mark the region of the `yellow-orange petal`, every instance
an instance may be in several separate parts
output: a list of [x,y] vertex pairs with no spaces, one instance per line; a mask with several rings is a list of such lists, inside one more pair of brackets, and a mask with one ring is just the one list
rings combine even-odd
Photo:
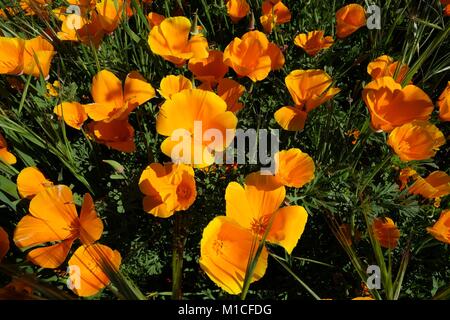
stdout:
[[43,268],[56,268],[62,264],[66,258],[69,252],[75,238],[69,238],[58,243],[50,246],[34,249],[28,253],[27,258],[31,262]]
[[0,74],[12,74],[16,75],[23,72],[23,60],[25,44],[24,40],[18,38],[14,38],[0,37]]
[[63,102],[54,108],[54,113],[58,115],[58,117],[62,118],[67,125],[73,128],[80,130],[85,121],[89,118],[85,110],[84,106],[77,102]]
[[188,79],[182,75],[174,76],[176,75],[168,75],[162,79],[160,84],[160,88],[158,91],[163,98],[166,99],[170,99],[172,95],[186,89],[192,89],[192,82]]
[[428,227],[427,230],[431,235],[438,240],[445,243],[450,244],[450,210],[443,210],[441,213],[439,218],[432,227]]
[[87,131],[89,134],[93,136],[98,143],[104,144],[116,150],[124,152],[134,152],[136,147],[134,141],[134,128],[129,124],[127,119],[123,120],[115,120],[108,122],[99,121],[95,122],[91,122],[88,126]]
[[279,151],[275,156],[276,173],[275,174],[278,179],[283,185],[291,187],[300,188],[314,179],[314,175],[315,167],[313,159],[307,154],[296,148],[291,148],[293,149]]
[[99,104],[110,104],[117,108],[122,107],[124,103],[124,99],[122,86],[122,82],[111,72],[107,70],[102,70],[95,75],[92,82],[91,94],[95,102]]
[[226,78],[219,80],[217,88],[217,93],[227,104],[227,111],[231,111],[231,112],[235,113],[243,108],[243,104],[238,102],[240,98],[245,91],[245,87],[234,80]]
[[153,12],[150,12],[147,16],[147,20],[149,24],[151,30],[154,26],[159,26],[161,23],[166,17],[157,13]]
[[307,117],[307,113],[298,108],[289,106],[284,106],[275,112],[274,116],[277,123],[285,130],[292,131],[296,131],[303,130]]
[[149,100],[156,96],[156,92],[150,83],[148,83],[144,77],[140,73],[136,71],[132,71],[127,75],[124,86],[124,102],[128,104],[128,113],[138,106],[143,104]]
[[32,75],[38,78],[41,74],[46,80],[49,75],[51,62],[53,58],[56,53],[52,44],[47,40],[40,36],[29,40],[25,40],[24,52],[23,59],[23,73],[28,75]]
[[372,227],[372,231],[375,238],[379,243],[382,247],[386,248],[393,249],[398,245],[398,241],[400,237],[400,232],[395,224],[392,219],[387,217],[383,218],[377,218],[373,220]]
[[[251,255],[254,237],[252,233],[236,224],[228,218],[223,216],[220,216],[213,219],[204,230],[200,245],[201,251],[201,256],[199,261],[201,268],[205,271],[209,278],[225,291],[231,294],[239,294],[242,290],[245,275],[249,259],[254,258]],[[268,252],[264,247],[255,267],[251,282],[257,281],[264,276],[267,265]]]
[[441,94],[438,99],[437,104],[439,108],[439,118],[443,121],[450,121],[450,82],[449,80],[446,87]]
[[54,184],[44,176],[41,171],[34,167],[28,167],[21,170],[17,178],[17,186],[19,194],[23,198],[32,198],[41,191],[48,187],[52,186]]
[[90,194],[86,193],[84,197],[83,202],[81,209],[79,218],[80,228],[80,239],[82,243],[86,245],[91,244],[98,240],[101,236],[103,231],[103,224],[102,220],[98,217],[93,200]]
[[350,35],[366,24],[365,10],[361,5],[352,3],[341,8],[336,12],[336,20],[337,38],[344,38]]
[[236,23],[242,19],[247,15],[250,10],[250,7],[246,0],[229,0],[226,5],[227,9],[227,12],[231,19],[233,23]]
[[223,53],[219,50],[210,50],[207,58],[201,59],[192,58],[189,61],[188,67],[189,69],[199,81],[206,82],[214,84],[220,81],[225,75],[228,71],[228,66],[223,63]]

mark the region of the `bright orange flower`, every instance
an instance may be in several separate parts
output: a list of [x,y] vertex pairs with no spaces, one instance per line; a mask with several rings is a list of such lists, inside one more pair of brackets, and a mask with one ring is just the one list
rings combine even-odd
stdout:
[[448,0],[440,0],[441,4],[444,6],[443,13],[446,16],[450,16],[450,1]]
[[245,91],[245,87],[234,80],[226,78],[219,80],[217,88],[217,94],[226,102],[227,106],[227,111],[231,111],[231,112],[235,113],[243,108],[243,104],[239,102],[239,99]]
[[440,217],[432,227],[428,227],[427,230],[430,234],[432,234],[434,238],[445,243],[450,244],[450,210],[444,210],[443,212],[442,210]]
[[159,26],[164,19],[166,19],[166,17],[157,13],[153,12],[150,12],[147,16],[147,20],[149,24],[151,30],[154,26]]
[[96,9],[100,23],[103,29],[108,33],[110,33],[116,30],[124,15],[128,17],[132,16],[133,13],[130,6],[130,1],[122,0],[99,0],[96,5]]
[[91,91],[92,96],[95,103],[91,104],[85,105],[85,110],[91,119],[97,121],[110,122],[114,120],[126,120],[131,112],[137,107],[143,104],[147,101],[153,98],[156,94],[151,84],[147,83],[141,74],[136,71],[130,72],[127,76],[124,85],[122,89],[122,82],[111,72],[107,70],[102,70],[94,76]]
[[384,218],[377,218],[373,220],[372,227],[372,231],[375,238],[379,243],[382,247],[386,248],[393,249],[398,245],[398,241],[400,237],[400,232],[392,219],[386,217]]
[[0,74],[6,74],[17,75],[23,73],[23,57],[24,53],[25,41],[18,38],[14,38],[0,37]]
[[41,36],[39,36],[30,40],[25,40],[24,52],[23,57],[23,73],[28,75],[32,75],[38,78],[41,74],[46,80],[49,75],[50,67],[53,57],[56,53],[52,44]]
[[275,177],[280,183],[282,185],[290,187],[300,188],[314,179],[314,175],[315,167],[313,159],[308,154],[304,153],[298,148],[293,148],[291,149],[281,151],[275,154],[275,163],[276,169]]
[[294,44],[299,47],[303,49],[307,54],[311,56],[315,56],[319,52],[324,49],[328,49],[333,45],[334,41],[332,37],[328,36],[324,37],[324,31],[320,30],[313,31],[306,33],[302,33],[296,36],[294,40]]
[[79,296],[85,297],[92,296],[96,294],[110,283],[110,280],[107,274],[119,272],[121,261],[121,256],[119,252],[108,247],[97,243],[98,244],[86,245],[80,246],[74,253],[68,262],[69,268],[69,278],[72,285],[71,289]]
[[368,74],[372,77],[373,80],[387,76],[394,78],[395,73],[397,72],[397,76],[395,78],[395,82],[401,83],[405,77],[409,69],[409,68],[406,64],[402,64],[398,61],[394,61],[394,59],[387,55],[383,55],[375,59],[367,65],[367,70]]
[[1,227],[0,228],[0,263],[2,260],[6,255],[9,250],[10,246],[9,237],[5,230]]
[[[233,113],[227,110],[227,105],[219,96],[212,92],[199,89],[188,89],[175,94],[162,105],[156,120],[156,128],[158,133],[164,136],[169,136],[162,142],[161,149],[163,153],[172,158],[173,162],[182,162],[200,168],[208,166],[214,162],[215,152],[221,152],[231,143],[234,136],[227,135],[227,129],[234,130],[237,124],[237,118]],[[208,131],[213,130],[222,137],[208,137],[201,136]],[[185,148],[191,146],[190,154],[184,154]]]
[[264,33],[257,31],[250,31],[243,35],[242,38],[235,38],[226,48],[224,52],[224,63],[234,69],[235,72],[240,76],[247,76],[254,82],[262,80],[266,78],[271,70],[277,70],[283,67],[285,61],[282,52],[274,43],[270,43]]
[[308,113],[309,112],[325,102],[333,98],[336,94],[340,92],[340,89],[332,86],[333,81],[327,73],[321,70],[294,70],[285,78],[285,82],[288,89],[295,104],[295,107],[286,106],[281,108],[275,112],[275,119],[280,126],[286,130],[294,131],[303,130]]
[[76,14],[63,15],[59,16],[62,21],[61,30],[57,34],[58,38],[63,41],[79,41],[84,44],[88,45],[92,43],[96,47],[98,48],[105,34],[105,31],[102,27],[98,14],[94,11],[89,12],[89,18],[86,10],[85,14],[80,16]]
[[45,188],[53,186],[53,183],[44,176],[41,171],[34,167],[28,167],[23,169],[22,169],[17,177],[17,181],[16,181],[19,194],[23,198],[27,198],[31,199],[37,194],[45,189]]
[[273,29],[276,25],[279,25],[287,23],[291,20],[291,13],[288,7],[287,7],[280,1],[275,2],[270,0],[265,0],[262,5],[262,16],[260,17],[260,21],[263,27],[265,33],[271,33]]
[[446,173],[442,171],[433,171],[428,177],[424,178],[418,177],[416,181],[408,190],[409,193],[414,194],[419,194],[424,197],[428,199],[433,199],[445,196],[450,194],[450,176]]
[[426,93],[416,86],[407,84],[404,88],[391,77],[382,77],[370,82],[364,89],[362,93],[363,100],[368,108],[371,115],[371,124],[374,130],[389,132],[395,128],[415,120],[428,120],[434,108],[433,103]]
[[182,65],[188,60],[192,58],[204,59],[208,57],[208,44],[206,39],[200,34],[193,35],[189,40],[189,35],[191,28],[191,22],[185,17],[172,17],[164,19],[159,25],[152,28],[149,35],[148,41],[151,50],[154,54],[162,56],[166,60],[178,65]]
[[227,5],[226,3],[227,8],[227,12],[231,19],[233,23],[236,23],[242,19],[247,15],[250,10],[250,7],[246,0],[228,0]]
[[366,24],[365,10],[361,5],[357,4],[350,4],[343,7],[336,12],[336,18],[337,38],[344,38],[350,35]]
[[[260,239],[267,232],[266,240],[271,243],[280,245],[290,254],[296,245],[304,230],[308,215],[305,209],[300,206],[290,206],[279,208],[285,197],[285,188],[279,184],[275,177],[258,173],[253,173],[246,177],[244,187],[235,182],[229,183],[225,193],[226,207],[226,216],[219,216],[213,219],[204,230],[201,242],[201,249],[200,266],[217,285],[230,294],[239,294],[242,290],[246,270],[249,259],[254,259],[251,255],[254,239]],[[267,265],[268,252],[264,247],[259,258],[251,282],[258,280],[264,275]]]
[[213,85],[223,78],[228,71],[228,66],[224,64],[223,59],[223,53],[218,50],[211,50],[208,57],[203,59],[196,59],[194,58],[189,61],[188,67],[189,69],[199,81],[206,82]]
[[103,223],[97,216],[92,198],[88,193],[85,196],[79,217],[76,208],[74,204],[72,192],[69,187],[62,185],[58,185],[46,188],[40,192],[31,200],[29,208],[29,214],[23,217],[19,222],[14,233],[14,242],[20,248],[34,247],[49,242],[56,242],[58,243],[45,247],[41,247],[31,250],[28,254],[28,259],[35,264],[45,268],[55,268],[64,262],[73,243],[76,239],[80,239],[83,244],[89,244],[94,242],[100,238],[103,231]]
[[437,102],[437,104],[439,108],[439,116],[442,121],[450,121],[450,80],[447,84],[446,88],[444,90],[441,94]]
[[16,157],[11,153],[8,150],[6,141],[2,134],[0,132],[0,161],[2,161],[6,163],[11,165],[16,163]]
[[139,185],[141,192],[145,194],[143,201],[143,206],[145,211],[157,217],[166,218],[170,217],[177,211],[187,210],[194,202],[197,194],[194,173],[192,167],[182,164],[167,163],[163,165],[158,163],[152,163],[144,170],[140,178]]
[[85,106],[77,102],[63,102],[55,107],[53,112],[58,115],[58,117],[63,119],[66,124],[71,127],[79,130],[88,118],[88,116],[85,110]]
[[160,88],[158,91],[163,98],[165,99],[169,99],[173,96],[172,95],[186,89],[192,89],[192,82],[187,78],[182,75],[174,76],[176,75],[168,75],[161,80],[160,84]]
[[413,122],[405,124],[399,127],[396,127],[390,134],[387,142],[393,149],[395,153],[399,156],[402,161],[423,160],[432,158],[443,144],[445,144],[445,138],[442,132],[434,125],[428,122],[422,121],[413,121]]
[[113,120],[109,122],[99,121],[95,121],[88,124],[87,129],[87,133],[93,137],[97,143],[104,144],[109,147],[116,150],[130,153],[135,151],[134,134],[134,128],[129,124],[127,119],[123,120]]

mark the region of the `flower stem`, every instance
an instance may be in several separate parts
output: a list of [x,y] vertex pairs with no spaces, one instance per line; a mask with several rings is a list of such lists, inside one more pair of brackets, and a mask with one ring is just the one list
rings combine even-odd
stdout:
[[172,266],[172,300],[181,300],[183,296],[182,291],[182,278],[183,260],[184,248],[186,240],[185,234],[185,230],[183,226],[183,215],[179,213],[175,215],[175,219],[173,229],[174,233],[173,238],[173,243]]

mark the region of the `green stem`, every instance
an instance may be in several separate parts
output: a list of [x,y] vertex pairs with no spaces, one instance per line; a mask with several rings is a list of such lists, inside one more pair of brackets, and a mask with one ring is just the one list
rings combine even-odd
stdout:
[[172,268],[172,300],[181,300],[183,296],[182,291],[182,278],[183,260],[184,248],[186,240],[185,234],[185,230],[183,226],[183,218],[182,213],[175,214],[173,242]]

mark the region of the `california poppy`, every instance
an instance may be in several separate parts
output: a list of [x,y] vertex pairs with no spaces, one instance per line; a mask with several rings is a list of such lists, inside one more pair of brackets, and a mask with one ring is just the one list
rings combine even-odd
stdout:
[[38,78],[41,74],[46,79],[48,78],[50,69],[51,62],[53,58],[56,53],[52,44],[41,36],[28,40],[25,40],[24,44],[23,63],[23,73],[28,75],[32,75]]
[[269,42],[265,34],[258,31],[250,31],[243,35],[242,38],[236,38],[230,42],[224,51],[224,63],[232,68],[240,76],[247,76],[254,82],[262,80],[266,78],[271,70],[277,70],[283,67],[285,60],[281,51],[276,44]]
[[154,54],[162,56],[165,60],[169,61],[177,65],[181,65],[191,58],[205,59],[209,56],[207,40],[200,34],[193,35],[189,39],[189,35],[191,28],[191,22],[185,17],[178,16],[180,17],[170,17],[165,19],[158,25],[153,27],[150,32],[148,39],[148,42],[151,50]]
[[294,107],[288,106],[283,107],[274,113],[275,119],[280,126],[285,130],[296,131],[303,129],[307,117],[307,113],[314,109],[325,102],[333,98],[336,94],[340,92],[340,89],[332,86],[333,81],[327,73],[321,70],[293,70],[285,79],[285,83],[290,93],[295,105]]
[[145,211],[157,217],[167,218],[173,215],[177,211],[187,210],[194,202],[197,194],[193,168],[183,164],[167,163],[163,165],[158,163],[152,163],[142,172],[139,182],[140,191],[145,194],[143,201],[143,207]]
[[445,145],[445,138],[442,132],[434,125],[425,121],[413,121],[413,122],[405,124],[399,127],[396,127],[390,134],[387,142],[393,149],[395,153],[399,156],[402,161],[421,160],[432,158],[436,153],[440,146]]
[[0,228],[0,263],[2,260],[6,255],[9,250],[10,246],[9,237],[5,230],[1,227]]
[[218,83],[218,81],[222,79],[228,71],[228,67],[223,61],[223,53],[219,50],[211,50],[208,57],[203,59],[199,59],[193,58],[189,60],[188,68],[194,75],[199,81],[205,82],[214,85]]
[[136,71],[130,72],[127,76],[124,83],[124,87],[122,89],[122,82],[111,72],[107,70],[102,70],[94,76],[91,91],[92,96],[95,103],[85,105],[85,110],[91,119],[97,121],[110,122],[114,120],[126,120],[128,116],[135,108],[149,100],[155,96],[155,91],[151,85],[145,80],[141,74]]
[[432,227],[428,227],[427,230],[429,233],[433,235],[433,237],[440,241],[445,243],[450,244],[450,210],[444,210],[443,212],[442,210],[440,217]]
[[414,120],[428,120],[434,108],[433,103],[426,93],[418,87],[414,85],[408,85],[402,88],[401,84],[397,83],[392,77],[381,77],[371,82],[363,89],[362,96],[365,103],[368,108],[371,115],[371,124],[374,130],[378,130],[388,132],[392,131],[394,128],[410,122]]
[[58,115],[58,117],[63,119],[66,124],[71,127],[80,130],[84,122],[89,118],[85,110],[85,106],[77,102],[63,102],[54,108],[54,113]]
[[408,190],[409,193],[414,194],[419,194],[425,198],[432,199],[442,197],[450,194],[450,176],[446,173],[442,171],[435,171],[425,178],[419,177],[418,176],[415,182]]
[[349,4],[339,9],[336,13],[336,18],[337,38],[344,38],[350,35],[366,24],[365,10],[361,5],[357,4]]
[[379,242],[380,246],[385,248],[394,249],[398,245],[398,241],[400,237],[400,232],[392,219],[387,217],[382,218],[377,218],[373,220],[372,227],[372,231],[375,239]]
[[99,20],[102,27],[107,33],[113,32],[118,26],[123,16],[131,17],[133,13],[130,6],[130,1],[124,0],[99,0],[96,4],[96,11],[98,15]]
[[367,69],[368,74],[372,77],[373,80],[387,76],[394,78],[394,76],[397,72],[395,79],[396,82],[401,83],[405,77],[409,69],[409,67],[405,64],[403,64],[399,61],[394,61],[394,59],[387,55],[383,55],[375,59],[368,64]]
[[34,167],[28,167],[21,170],[17,177],[17,181],[16,181],[19,194],[23,198],[27,198],[31,199],[37,194],[42,191],[46,188],[53,186],[53,183],[45,177],[41,171]]
[[24,40],[18,38],[14,38],[0,37],[0,74],[6,74],[17,75],[23,72],[23,61],[25,42]]
[[127,119],[123,120],[113,120],[109,122],[100,121],[96,121],[92,122],[87,125],[87,132],[90,136],[94,138],[97,143],[105,144],[107,146],[113,149],[124,152],[134,152],[136,147],[134,141],[134,128],[129,124]]
[[240,98],[245,91],[245,87],[234,80],[225,78],[218,81],[217,94],[226,102],[227,106],[227,111],[231,111],[231,112],[235,113],[243,108],[243,104],[239,102]]
[[166,99],[170,99],[172,95],[186,89],[192,89],[192,82],[187,78],[182,75],[168,75],[163,78],[160,83],[160,88],[158,91],[163,98]]
[[[258,172],[246,176],[244,187],[235,182],[229,183],[225,193],[226,207],[226,216],[219,216],[213,219],[204,230],[201,242],[201,249],[200,266],[217,285],[230,294],[237,294],[241,292],[248,262],[253,256],[259,242],[265,233],[268,242],[280,245],[290,254],[296,245],[304,230],[308,216],[305,209],[300,206],[290,206],[279,208],[285,197],[285,186],[280,186],[275,177],[268,175],[262,175]],[[258,280],[264,275],[267,265],[267,251],[264,247],[258,260],[251,282]]]
[[294,40],[294,44],[299,47],[303,49],[308,55],[313,56],[317,55],[321,50],[328,49],[333,45],[334,41],[331,36],[324,36],[324,31],[320,30],[313,31],[306,33],[302,33],[297,35]]
[[62,185],[48,187],[41,191],[31,200],[29,208],[29,214],[23,217],[18,223],[14,233],[14,242],[20,248],[26,248],[33,247],[50,242],[58,242],[49,246],[41,247],[33,249],[28,253],[27,258],[32,262],[44,268],[57,268],[65,260],[72,245],[76,239],[80,239],[83,244],[88,244],[92,243],[100,238],[103,231],[103,223],[97,216],[92,198],[89,194],[85,194],[81,211],[79,217],[74,203],[72,192],[69,187]]
[[[172,158],[173,162],[181,162],[193,165],[200,168],[208,166],[214,162],[215,152],[221,152],[231,143],[234,136],[226,133],[236,129],[237,119],[233,112],[227,111],[227,105],[219,96],[212,92],[199,89],[188,89],[175,94],[162,105],[156,120],[156,129],[158,133],[164,136],[168,136],[161,145],[161,149],[163,153]],[[221,134],[222,137],[208,138],[196,135],[202,135],[210,129],[215,130],[215,133]],[[183,147],[180,151],[179,145],[183,143]],[[185,147],[190,147],[192,150],[185,150]],[[200,134],[195,132],[200,130]],[[196,125],[199,126],[196,130]]]
[[287,7],[280,1],[275,2],[270,0],[265,0],[262,4],[262,14],[260,18],[261,23],[265,33],[271,33],[273,29],[276,25],[279,25],[287,23],[291,20],[291,13],[288,7]]
[[147,16],[147,20],[149,24],[151,30],[154,26],[159,26],[161,23],[166,17],[157,13],[153,12],[150,12]]
[[80,246],[74,253],[68,262],[69,268],[69,279],[71,284],[70,288],[79,296],[86,297],[92,296],[96,294],[110,283],[108,273],[117,273],[119,270],[121,262],[121,256],[119,252],[101,244],[96,244]]
[[293,148],[288,150],[282,150],[275,154],[275,168],[276,166],[275,177],[280,183],[282,185],[290,187],[300,188],[314,179],[314,175],[315,167],[313,159],[308,154],[304,153],[298,148]]
[[446,88],[444,90],[441,94],[437,102],[437,104],[439,108],[439,116],[442,121],[450,121],[450,80],[447,84]]
[[250,10],[250,7],[246,0],[228,0],[226,5],[227,9],[227,12],[234,24],[235,23],[236,23],[246,16]]
[[5,139],[1,133],[0,134],[0,161],[2,161],[6,163],[11,165],[16,163],[16,158],[12,153],[8,151],[7,144],[6,140]]
[[58,17],[62,20],[61,30],[57,34],[58,38],[63,41],[79,41],[82,43],[89,45],[92,43],[95,47],[99,47],[100,44],[105,34],[105,30],[102,27],[98,14],[94,11],[90,11],[88,16],[87,10],[83,15],[71,14],[67,15],[63,14]]

